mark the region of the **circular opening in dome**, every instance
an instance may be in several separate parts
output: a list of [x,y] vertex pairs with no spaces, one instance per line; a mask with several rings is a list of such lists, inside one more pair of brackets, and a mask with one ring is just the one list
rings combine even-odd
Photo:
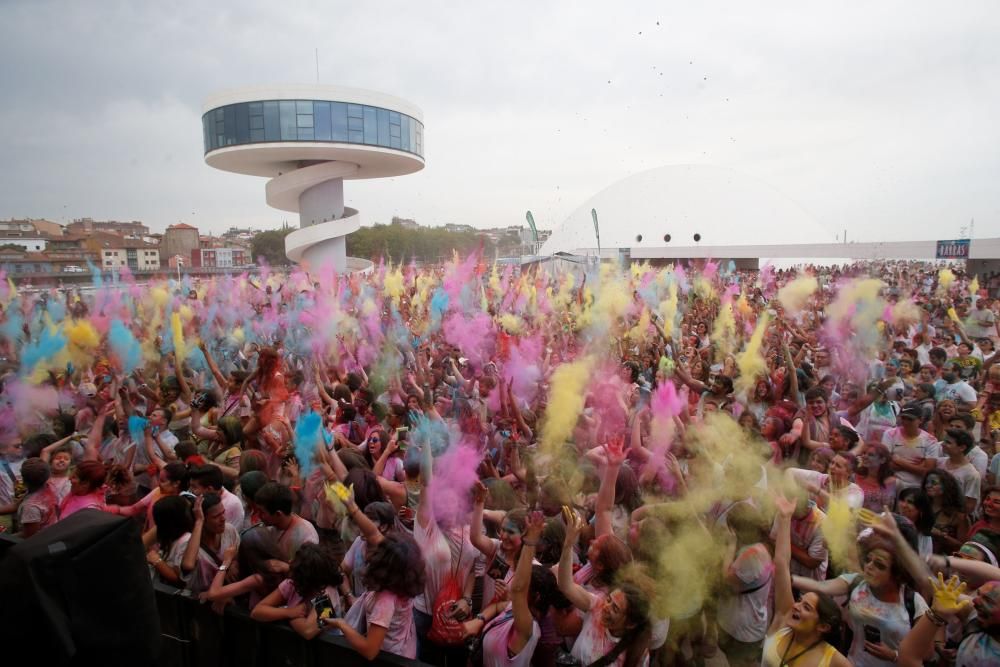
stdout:
[[693,237],[694,241],[696,242],[700,242],[701,238],[701,237],[700,233],[695,233]]
[[668,233],[663,236],[663,241],[669,243],[671,240],[671,235]]
[[641,242],[643,238],[642,234],[638,234],[636,237],[636,242]]

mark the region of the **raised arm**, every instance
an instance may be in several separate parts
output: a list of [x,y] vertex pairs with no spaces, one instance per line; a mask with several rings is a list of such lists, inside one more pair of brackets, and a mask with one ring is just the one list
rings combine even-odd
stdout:
[[574,582],[572,567],[573,551],[584,524],[583,520],[572,509],[563,506],[563,515],[566,522],[566,534],[557,571],[557,581],[559,589],[568,600],[577,608],[584,612],[589,611],[592,601],[590,594],[581,586]]
[[347,514],[358,528],[369,547],[373,549],[385,539],[378,527],[357,505],[354,500],[353,488],[349,490],[342,484],[338,482],[334,484],[334,490],[343,501],[347,510]]
[[623,437],[619,435],[612,438],[603,446],[606,453],[606,464],[603,469],[601,482],[595,504],[595,536],[612,535],[612,512],[616,491],[616,484],[620,466],[626,457],[623,451]]
[[198,347],[202,352],[211,373],[220,391],[221,391],[225,388],[227,383],[225,377],[218,366],[204,341],[200,341]]
[[774,598],[775,612],[770,631],[774,632],[783,625],[785,615],[792,609],[795,602],[792,587],[792,582],[790,570],[791,554],[791,518],[795,508],[795,502],[780,496],[775,498],[778,520],[774,559],[775,570],[774,577]]
[[195,500],[193,507],[194,523],[191,534],[183,555],[181,565],[181,573],[184,575],[191,573],[197,565],[198,555],[200,548],[204,524],[204,513],[202,508],[203,496],[199,496]]
[[473,487],[474,501],[470,529],[470,541],[489,561],[496,553],[496,544],[483,533],[483,519],[484,507],[488,492],[486,486],[477,479]]
[[522,542],[522,548],[511,584],[510,592],[514,621],[513,631],[508,639],[508,650],[515,655],[520,653],[531,638],[534,622],[529,603],[529,593],[534,557],[545,523],[544,516],[539,511],[533,511],[527,516],[525,533]]
[[433,474],[433,456],[429,441],[421,446],[421,471],[420,475],[421,491],[416,514],[416,520],[422,527],[426,527],[432,519],[432,508],[431,508],[427,490]]

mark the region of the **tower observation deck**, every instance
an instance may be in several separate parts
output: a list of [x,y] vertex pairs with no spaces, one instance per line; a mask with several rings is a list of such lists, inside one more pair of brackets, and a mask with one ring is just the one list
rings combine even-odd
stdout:
[[420,171],[424,166],[424,129],[422,111],[405,100],[373,91],[336,86],[304,85],[247,87],[213,95],[204,103],[203,132],[206,164],[230,172],[270,178],[265,187],[267,205],[299,214],[299,228],[285,236],[285,251],[289,259],[317,268],[331,263],[338,272],[346,273],[364,263],[346,256],[346,236],[360,228],[360,211],[344,206],[344,181],[399,176]]

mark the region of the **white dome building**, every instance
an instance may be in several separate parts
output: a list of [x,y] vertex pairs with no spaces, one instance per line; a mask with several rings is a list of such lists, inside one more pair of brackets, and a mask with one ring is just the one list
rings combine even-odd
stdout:
[[756,259],[761,257],[802,256],[791,253],[802,244],[835,244],[835,235],[793,201],[762,182],[730,169],[704,165],[678,165],[657,168],[630,176],[601,191],[571,214],[540,248],[539,255],[570,254],[596,256],[598,248],[591,211],[596,210],[599,222],[601,256],[607,258],[627,254],[633,259],[675,259],[679,258]]

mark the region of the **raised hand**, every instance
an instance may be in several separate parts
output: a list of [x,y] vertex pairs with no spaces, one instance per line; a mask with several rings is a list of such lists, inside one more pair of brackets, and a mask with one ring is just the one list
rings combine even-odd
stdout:
[[478,505],[485,504],[485,502],[489,493],[487,487],[480,480],[476,480],[472,488],[474,504]]
[[524,539],[533,543],[537,543],[543,533],[545,525],[545,518],[542,512],[536,510],[529,513],[526,518],[526,525]]
[[789,518],[793,515],[796,507],[796,503],[794,499],[791,500],[787,498],[782,494],[775,494],[773,497],[774,504],[779,516]]
[[624,461],[626,457],[624,450],[624,439],[623,435],[618,435],[610,437],[607,443],[603,446],[606,456],[608,465],[615,466],[621,465]]
[[195,500],[192,509],[194,517],[196,523],[200,522],[204,523],[204,512],[202,507],[204,499],[204,496],[198,496]]
[[960,615],[967,611],[972,605],[971,600],[962,597],[966,589],[966,584],[960,581],[957,575],[953,575],[945,582],[943,575],[939,572],[936,578],[928,577],[934,591],[932,610],[940,616],[952,617]]
[[563,505],[562,509],[563,517],[566,524],[566,532],[564,544],[568,545],[572,545],[576,544],[584,526],[584,521],[579,515],[568,506]]

